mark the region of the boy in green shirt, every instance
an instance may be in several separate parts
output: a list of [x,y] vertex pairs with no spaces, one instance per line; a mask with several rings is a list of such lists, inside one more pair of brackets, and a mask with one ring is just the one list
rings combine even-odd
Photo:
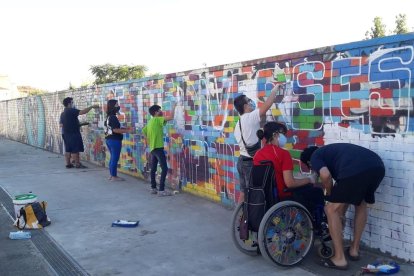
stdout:
[[[149,112],[152,117],[149,121],[147,125],[142,129],[143,133],[146,137],[149,145],[152,158],[151,163],[151,194],[158,194],[158,196],[169,196],[173,195],[168,191],[165,191],[165,181],[167,174],[168,170],[166,158],[164,151],[163,128],[167,121],[174,119],[174,114],[175,108],[173,107],[171,115],[164,117],[160,105],[154,105],[149,108]],[[159,191],[157,191],[156,182],[156,173],[158,164],[159,162],[162,170],[159,187]]]

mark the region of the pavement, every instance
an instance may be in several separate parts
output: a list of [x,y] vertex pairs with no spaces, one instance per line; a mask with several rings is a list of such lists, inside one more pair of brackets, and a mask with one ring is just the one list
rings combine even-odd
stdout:
[[[232,211],[216,203],[185,193],[180,193],[170,197],[159,197],[150,194],[148,182],[126,175],[121,175],[127,180],[123,182],[111,182],[107,180],[108,170],[90,163],[83,162],[89,169],[65,169],[63,156],[13,141],[0,138],[0,238],[0,275],[144,275],[288,275],[292,276],[323,275],[356,275],[361,267],[379,258],[392,259],[388,256],[371,250],[365,250],[361,252],[362,259],[358,262],[349,262],[350,268],[346,271],[333,271],[316,265],[317,255],[313,252],[297,266],[288,268],[272,265],[259,256],[254,257],[243,254],[233,245],[230,229]],[[32,240],[11,240],[7,237],[11,231],[18,230],[12,226],[13,207],[10,198],[30,191],[38,196],[38,200],[44,200],[48,202],[47,212],[53,224],[41,230],[32,230]],[[135,228],[111,227],[111,223],[119,219],[139,221],[139,226]],[[398,275],[410,275],[414,266],[399,261],[402,267]]]

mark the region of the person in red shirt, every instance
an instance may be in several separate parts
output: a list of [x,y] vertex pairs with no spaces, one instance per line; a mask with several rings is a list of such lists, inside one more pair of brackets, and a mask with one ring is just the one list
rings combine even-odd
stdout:
[[[266,144],[255,155],[253,159],[253,165],[260,165],[261,161],[267,160],[272,162],[275,173],[277,192],[277,196],[280,201],[290,199],[298,202],[305,206],[312,214],[319,205],[322,209],[324,205],[324,199],[323,190],[319,187],[307,184],[315,184],[316,180],[316,175],[305,175],[295,178],[293,175],[293,161],[289,152],[283,148],[287,140],[286,136],[287,129],[284,124],[277,122],[267,122],[262,129],[257,130],[257,135],[260,140],[265,139]],[[293,192],[284,191],[287,188],[296,188]]]

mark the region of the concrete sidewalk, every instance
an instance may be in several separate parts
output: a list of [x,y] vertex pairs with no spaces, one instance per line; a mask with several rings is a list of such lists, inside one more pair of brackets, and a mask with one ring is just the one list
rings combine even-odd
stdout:
[[[162,198],[149,194],[149,183],[127,176],[125,182],[111,182],[107,180],[108,169],[85,163],[89,169],[65,169],[63,156],[18,143],[0,138],[0,185],[11,196],[31,192],[37,195],[39,200],[48,201],[48,214],[53,223],[43,230],[34,230],[32,241],[16,241],[8,240],[8,233],[13,230],[12,222],[6,211],[10,209],[10,203],[0,197],[2,205],[8,207],[0,209],[0,267],[1,275],[43,275],[64,274],[59,271],[59,258],[55,260],[50,250],[60,250],[66,262],[72,262],[74,269],[67,265],[74,273],[66,275],[245,275],[328,275],[350,275],[356,273],[361,267],[381,255],[363,251],[363,261],[351,264],[350,270],[342,272],[325,269],[315,264],[315,256],[310,256],[295,268],[286,268],[273,266],[260,257],[250,257],[238,251],[232,242],[230,234],[230,223],[232,211],[212,202],[184,193]],[[123,228],[111,227],[111,223],[117,219],[140,220],[138,228]],[[16,273],[6,270],[16,265],[30,269],[35,262],[37,269],[27,274]],[[14,264],[17,254],[29,254],[32,261]],[[50,245],[57,244],[54,248],[38,246],[45,243]],[[404,269],[399,275],[409,275],[408,270]],[[4,247],[6,240],[10,246]]]
[[8,237],[9,233],[17,229],[12,225],[10,216],[5,209],[0,207],[0,275],[54,275],[53,270],[46,261],[31,241],[32,240],[20,240],[22,241],[10,240]]

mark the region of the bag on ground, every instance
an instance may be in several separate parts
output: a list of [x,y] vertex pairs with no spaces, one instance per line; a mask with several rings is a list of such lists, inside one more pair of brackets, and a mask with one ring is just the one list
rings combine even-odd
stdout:
[[41,202],[36,202],[30,203],[20,209],[18,216],[14,224],[16,226],[20,229],[39,229],[47,226],[51,224],[51,220],[47,217],[46,210],[47,202],[43,201]]

